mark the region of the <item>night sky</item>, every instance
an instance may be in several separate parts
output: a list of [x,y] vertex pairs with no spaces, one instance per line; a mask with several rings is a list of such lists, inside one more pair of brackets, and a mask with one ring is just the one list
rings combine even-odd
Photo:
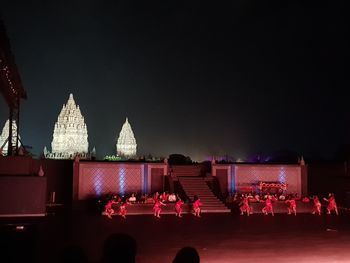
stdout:
[[[346,39],[345,10],[339,1],[252,1],[247,0],[219,3],[212,1],[208,6],[201,1],[115,1],[83,0],[37,1],[1,0],[0,10],[28,99],[23,104],[21,115],[21,135],[23,143],[33,147],[32,151],[38,155],[46,144],[51,150],[53,128],[63,104],[72,92],[80,107],[88,128],[90,149],[95,145],[98,157],[115,153],[115,140],[127,116],[136,136],[139,154],[163,156],[173,153],[188,155],[195,160],[202,160],[211,155],[228,155],[244,159],[257,154],[269,155],[281,150],[288,150],[312,157],[332,158],[339,147],[350,142],[350,117],[349,96],[344,94],[349,87],[345,72],[345,60],[349,53]],[[4,99],[0,99],[0,121],[3,125],[7,117],[7,107]]]

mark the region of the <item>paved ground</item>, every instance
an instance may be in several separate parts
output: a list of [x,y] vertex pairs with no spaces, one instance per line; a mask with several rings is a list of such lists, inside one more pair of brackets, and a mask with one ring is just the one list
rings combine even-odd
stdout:
[[[17,219],[15,225],[9,225],[7,220],[2,220],[1,238],[4,242],[1,246],[3,255],[8,252],[13,257],[20,254],[27,257],[26,262],[53,262],[56,255],[66,245],[77,244],[86,252],[91,262],[95,262],[101,257],[103,240],[110,234],[116,232],[126,232],[135,238],[138,244],[137,262],[171,262],[177,251],[184,246],[193,246],[198,250],[202,262],[299,262],[350,262],[350,214],[343,214],[337,217],[333,215],[314,216],[309,214],[301,214],[296,217],[278,213],[275,217],[256,214],[249,217],[232,214],[203,214],[202,218],[196,218],[189,213],[180,219],[172,215],[165,215],[160,219],[156,219],[149,215],[131,215],[125,220],[117,216],[111,220],[97,214],[89,214],[84,211],[66,216],[50,216],[39,221],[31,220]],[[17,224],[31,222],[35,224],[25,226],[25,230],[12,231]],[[15,243],[15,255],[10,249]]]

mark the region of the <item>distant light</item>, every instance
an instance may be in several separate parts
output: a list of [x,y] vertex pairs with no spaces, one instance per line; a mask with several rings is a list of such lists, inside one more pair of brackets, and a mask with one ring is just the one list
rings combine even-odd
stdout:
[[22,225],[20,226],[16,226],[16,228],[15,229],[19,231],[24,230],[24,226]]

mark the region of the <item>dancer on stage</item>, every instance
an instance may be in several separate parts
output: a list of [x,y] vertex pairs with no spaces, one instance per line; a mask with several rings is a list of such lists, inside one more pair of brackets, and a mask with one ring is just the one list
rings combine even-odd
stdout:
[[289,198],[289,199],[284,202],[288,204],[288,214],[289,216],[292,212],[296,217],[296,202],[294,198],[292,197]]
[[316,214],[317,213],[319,215],[321,215],[321,203],[318,197],[319,196],[314,196],[313,199],[314,206],[313,209],[312,214]]
[[128,202],[125,200],[124,199],[120,205],[119,210],[119,215],[125,219],[126,219],[127,212],[127,208],[126,208],[129,203],[130,202]]
[[248,217],[249,216],[251,212],[251,209],[249,203],[249,199],[247,195],[245,195],[240,203],[240,207],[241,215],[245,215],[243,214],[246,213]]
[[160,195],[159,196],[159,192],[156,192],[153,197],[155,203],[157,201]]
[[167,205],[163,203],[160,199],[160,196],[155,202],[154,207],[153,205],[154,216],[158,218],[160,218],[161,208],[161,206],[165,206]]
[[262,212],[266,215],[268,215],[268,213],[271,213],[273,217],[274,215],[272,203],[272,197],[269,195],[267,195],[267,197],[265,201],[263,202],[265,202],[265,206],[262,210]]
[[337,215],[338,215],[338,211],[337,206],[335,199],[334,194],[329,193],[328,199],[326,198],[322,198],[327,202],[328,202],[327,210],[327,214],[331,214],[331,211],[334,210],[336,214]]
[[198,217],[202,217],[200,216],[201,210],[200,206],[203,204],[199,201],[201,200],[197,197],[199,196],[195,196],[193,205],[194,215]]
[[114,208],[113,210],[112,205],[117,203],[114,199],[110,199],[112,200],[109,200],[105,206],[105,212],[106,216],[110,219],[112,219],[112,215],[114,212]]
[[185,203],[180,199],[179,198],[175,205],[175,208],[176,216],[181,218],[183,216],[181,215],[183,208],[182,210],[182,205]]

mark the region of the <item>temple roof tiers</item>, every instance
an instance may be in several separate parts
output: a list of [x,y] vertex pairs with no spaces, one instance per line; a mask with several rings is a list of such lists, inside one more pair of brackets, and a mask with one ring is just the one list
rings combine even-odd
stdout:
[[67,103],[63,105],[60,113],[54,126],[53,139],[51,145],[52,149],[52,153],[47,157],[55,159],[69,159],[74,158],[75,155],[86,156],[88,153],[88,133],[84,118],[81,113],[80,107],[75,102],[72,94],[70,94]]
[[133,131],[130,124],[128,120],[128,118],[126,118],[126,120],[124,124],[123,125],[118,138],[116,146],[117,150],[117,155],[127,157],[132,157],[136,156],[136,150],[137,146]]

